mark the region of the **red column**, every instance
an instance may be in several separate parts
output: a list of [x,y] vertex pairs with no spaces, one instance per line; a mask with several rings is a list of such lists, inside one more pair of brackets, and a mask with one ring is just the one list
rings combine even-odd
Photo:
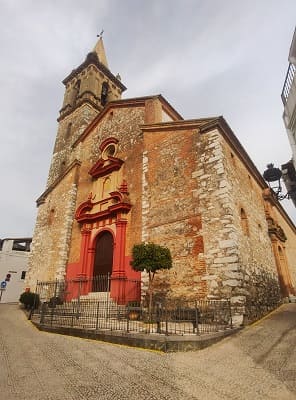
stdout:
[[89,291],[91,291],[91,282],[89,281],[88,260],[88,255],[90,239],[91,231],[90,229],[83,227],[81,231],[82,235],[81,249],[80,254],[80,271],[78,271],[77,276],[78,281],[77,286],[79,283],[79,289],[80,295],[84,295],[88,294]]
[[125,291],[126,283],[125,260],[126,229],[127,221],[125,220],[118,220],[116,223],[116,245],[114,253],[113,268],[111,280],[111,284],[110,293],[111,297],[119,304],[126,304],[126,296]]
[[90,278],[94,277],[93,276],[94,258],[95,254],[95,249],[93,248],[88,248],[87,254],[87,258],[85,268],[86,276]]
[[89,248],[90,236],[91,230],[90,230],[86,228],[82,228],[81,232],[82,234],[81,252],[80,256],[81,262],[81,270],[79,274],[81,276],[87,276],[88,270],[87,266],[88,262],[88,254]]
[[112,277],[126,277],[125,268],[125,256],[126,234],[126,229],[127,221],[125,220],[120,220],[116,222],[116,245],[114,255],[113,268]]

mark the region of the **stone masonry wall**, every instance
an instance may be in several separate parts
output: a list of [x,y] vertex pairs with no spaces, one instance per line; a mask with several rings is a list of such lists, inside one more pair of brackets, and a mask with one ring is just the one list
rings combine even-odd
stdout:
[[59,125],[52,159],[47,184],[47,188],[56,181],[56,180],[76,157],[75,152],[72,147],[73,144],[96,115],[97,111],[87,104],[84,104],[68,116],[61,120]]
[[203,255],[203,238],[201,234],[201,219],[198,199],[195,195],[196,183],[191,174],[195,164],[195,154],[194,150],[196,137],[196,132],[191,130],[161,131],[144,132],[145,153],[143,155],[143,195],[142,199],[143,213],[142,240],[149,241],[166,246],[170,249],[173,259],[173,268],[169,271],[158,272],[155,279],[155,287],[158,294],[178,298],[200,298],[206,295],[206,285],[202,278],[205,273],[205,267]]
[[[198,144],[198,165],[193,174],[199,182],[199,187],[197,191],[200,201],[200,209],[203,227],[202,232],[205,244],[205,260],[208,272],[204,279],[208,282],[209,291],[208,298],[230,298],[234,304],[245,304],[246,298],[251,294],[251,289],[248,284],[248,276],[252,270],[261,271],[269,271],[272,276],[276,276],[276,268],[268,233],[261,188],[239,158],[235,150],[230,147],[216,129],[201,136]],[[242,221],[241,216],[242,208],[247,216],[247,220]],[[247,234],[245,228],[243,223],[247,223]]]
[[[235,277],[238,269],[237,242],[237,233],[233,225],[232,206],[233,201],[231,192],[229,187],[229,183],[226,179],[222,147],[219,133],[216,131],[203,135],[198,134],[198,140],[196,144],[196,152],[197,162],[196,169],[192,171],[192,176],[196,181],[196,187],[195,194],[199,199],[202,222],[202,233],[204,237],[205,249],[205,262],[207,266],[207,273],[203,279],[207,282],[208,288],[208,298],[219,298],[229,297],[229,293],[224,293],[227,283]],[[225,283],[223,286],[223,277]]]
[[76,167],[71,170],[60,183],[47,197],[44,203],[39,206],[29,261],[29,266],[26,278],[26,286],[34,290],[37,280],[45,281],[64,278],[66,265],[68,258],[69,242],[73,220],[73,214],[75,209],[76,191],[77,190],[75,181],[77,172]]

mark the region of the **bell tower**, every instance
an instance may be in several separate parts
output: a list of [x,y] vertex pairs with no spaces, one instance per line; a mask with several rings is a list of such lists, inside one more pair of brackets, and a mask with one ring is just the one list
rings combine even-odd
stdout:
[[63,81],[65,87],[65,91],[63,103],[58,120],[59,125],[49,174],[47,183],[47,187],[51,186],[64,172],[72,161],[71,152],[72,145],[77,139],[95,116],[103,109],[108,102],[120,99],[122,92],[127,89],[121,82],[119,74],[115,77],[109,69],[102,37],[100,36],[94,48],[86,57],[85,61],[70,73]]
[[71,235],[76,204],[77,184],[80,171],[81,160],[80,147],[73,145],[93,119],[102,111],[110,101],[120,99],[122,93],[126,88],[121,82],[119,76],[114,76],[109,69],[102,39],[101,34],[95,47],[86,57],[83,63],[76,68],[64,79],[65,91],[63,103],[58,120],[58,128],[46,188],[37,201],[38,210],[32,244],[26,281],[27,287],[34,288],[38,279],[46,281],[56,279],[63,279],[66,273],[66,268],[68,260],[69,244],[69,239]]

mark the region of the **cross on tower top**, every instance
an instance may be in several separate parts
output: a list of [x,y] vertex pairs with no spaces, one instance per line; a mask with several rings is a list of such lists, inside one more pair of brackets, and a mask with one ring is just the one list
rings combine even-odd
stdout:
[[103,28],[100,33],[100,34],[97,35],[97,37],[102,38],[104,32]]

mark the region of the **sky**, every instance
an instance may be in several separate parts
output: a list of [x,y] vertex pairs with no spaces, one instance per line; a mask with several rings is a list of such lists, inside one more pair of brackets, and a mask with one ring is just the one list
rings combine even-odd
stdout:
[[[223,115],[261,173],[266,169],[266,163],[273,162],[277,167],[291,159],[291,151],[282,119],[283,107],[280,96],[288,66],[288,54],[296,21],[296,0],[290,0],[99,0],[0,0],[0,155],[1,181],[0,208],[0,238],[32,236],[37,212],[35,201],[45,188],[56,133],[58,112],[62,104],[64,92],[62,81],[71,71],[82,63],[97,41],[96,35],[104,29],[104,43],[110,70],[115,74],[120,73],[123,82],[128,89],[124,94],[124,98],[157,94],[162,94],[185,119],[208,117]],[[281,203],[296,224],[296,208],[287,200]]]

